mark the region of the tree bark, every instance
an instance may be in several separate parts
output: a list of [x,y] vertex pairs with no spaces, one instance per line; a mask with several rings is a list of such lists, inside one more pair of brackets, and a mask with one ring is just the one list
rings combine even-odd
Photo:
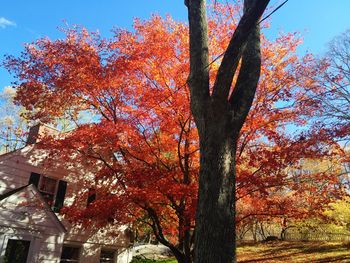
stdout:
[[[200,168],[198,201],[196,217],[195,244],[194,258],[197,263],[209,263],[216,262],[225,263],[236,262],[235,205],[235,159],[237,143],[240,130],[247,116],[253,101],[260,74],[260,34],[258,21],[270,0],[244,0],[244,13],[235,31],[227,48],[217,74],[212,94],[209,90],[209,71],[208,40],[206,10],[206,0],[186,0],[185,3],[188,8],[190,35],[190,73],[188,81],[191,98],[191,109],[199,133],[200,153]],[[233,78],[240,61],[241,65],[237,81],[230,97],[229,95]]]
[[[200,147],[201,153],[200,162],[199,197],[196,218],[195,262],[233,262],[235,259],[235,192],[235,160],[236,136],[232,136],[232,128],[227,120],[227,116],[222,116],[221,120],[213,122],[217,125],[209,125],[205,128],[200,140]],[[215,114],[212,118],[221,118]]]

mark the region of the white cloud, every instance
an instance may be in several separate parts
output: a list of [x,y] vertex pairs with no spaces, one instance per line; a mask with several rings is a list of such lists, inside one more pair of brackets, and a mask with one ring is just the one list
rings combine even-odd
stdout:
[[5,28],[9,26],[16,26],[16,23],[12,21],[5,19],[7,18],[1,17],[0,18],[0,28],[4,29]]

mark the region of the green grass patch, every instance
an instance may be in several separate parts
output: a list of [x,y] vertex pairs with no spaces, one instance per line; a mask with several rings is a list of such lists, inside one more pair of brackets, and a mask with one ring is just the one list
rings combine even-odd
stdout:
[[134,257],[131,262],[132,263],[176,263],[178,262],[174,259],[158,260],[146,259],[139,257]]

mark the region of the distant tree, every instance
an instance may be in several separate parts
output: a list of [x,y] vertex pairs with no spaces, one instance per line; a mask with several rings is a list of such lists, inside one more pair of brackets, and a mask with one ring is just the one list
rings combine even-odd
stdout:
[[330,42],[329,46],[329,50],[326,56],[330,63],[329,74],[326,79],[329,83],[333,85],[332,93],[333,99],[330,101],[325,100],[324,102],[326,106],[329,110],[329,115],[336,118],[340,121],[349,124],[350,122],[350,29],[345,32]]
[[[15,102],[17,90],[16,86],[7,86],[0,94],[0,154],[13,151],[25,146],[29,129],[33,125],[40,120],[33,118],[28,118],[28,112],[24,107]],[[76,128],[78,124],[90,122],[92,118],[88,112],[84,111],[78,114],[72,113],[68,110],[63,113],[63,115],[56,118],[51,121],[52,125],[60,129],[61,131],[66,132]],[[34,112],[30,113],[34,115]]]
[[325,212],[326,215],[332,220],[331,222],[336,224],[345,228],[350,232],[350,198],[349,196],[341,200],[339,200],[331,204],[331,206]]
[[[344,157],[343,152],[340,146],[335,144],[333,150],[333,154],[325,154],[316,158],[312,154],[306,159],[302,159],[288,167],[281,172],[279,171],[274,174],[277,176],[282,176],[283,180],[278,183],[278,180],[265,180],[260,182],[253,188],[242,189],[238,192],[237,201],[237,216],[238,230],[242,232],[247,229],[252,229],[255,224],[279,225],[282,230],[282,237],[286,230],[295,227],[296,223],[305,220],[315,220],[315,224],[321,225],[327,219],[324,214],[324,210],[328,209],[331,204],[335,202],[341,202],[345,199],[348,199],[348,193],[343,181],[342,173],[343,169],[341,162]],[[258,185],[271,185],[258,191]],[[281,166],[274,166],[276,168]]]
[[349,189],[350,165],[350,95],[350,28],[347,31],[336,37],[329,43],[328,50],[324,58],[318,61],[316,67],[320,67],[320,65],[324,65],[328,68],[319,77],[323,87],[321,92],[313,98],[315,105],[319,103],[317,116],[321,121],[319,127],[329,133],[336,140],[338,140],[343,149],[343,154],[345,157],[340,160],[343,165],[343,170],[340,174],[345,188]]
[[320,76],[323,80],[323,84],[326,89],[315,98],[322,106],[322,110],[320,114],[326,124],[336,126],[338,131],[333,135],[346,142],[350,142],[350,29],[335,38],[329,43],[328,51],[323,60],[318,64],[328,64],[328,68],[324,75]]
[[28,128],[28,121],[24,119],[21,115],[25,111],[23,107],[15,105],[13,100],[16,94],[16,88],[8,86],[4,88],[0,95],[0,153],[6,153],[17,149],[24,146],[25,142],[26,135]]

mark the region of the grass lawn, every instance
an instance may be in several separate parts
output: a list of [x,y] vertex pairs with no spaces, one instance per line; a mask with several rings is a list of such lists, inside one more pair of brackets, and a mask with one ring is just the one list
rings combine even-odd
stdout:
[[[335,243],[329,242],[299,242],[278,241],[274,242],[271,242],[255,244],[245,244],[239,245],[237,250],[238,254],[238,263],[252,263],[256,262],[265,263],[275,263],[288,262],[292,263],[305,262],[309,263],[350,262],[350,244]],[[153,262],[170,263],[176,263],[177,261],[173,259],[168,259],[170,260],[156,261],[149,260],[131,261],[134,263],[149,263]]]
[[350,262],[350,244],[346,245],[341,243],[321,242],[301,242],[275,241],[277,242],[272,242],[256,244],[252,244],[240,245],[237,250],[238,254],[238,262],[242,263],[263,262],[277,262],[289,262],[293,263],[298,262],[321,263],[336,262]]
[[134,258],[133,259],[130,263],[176,263],[178,262],[174,259],[160,260],[143,259],[138,257]]

